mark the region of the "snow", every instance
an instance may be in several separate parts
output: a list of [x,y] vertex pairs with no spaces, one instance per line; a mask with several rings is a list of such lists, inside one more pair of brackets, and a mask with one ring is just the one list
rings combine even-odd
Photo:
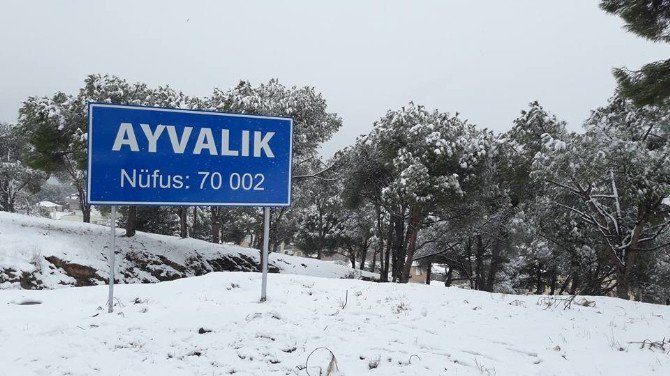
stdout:
[[[260,274],[228,272],[153,284],[117,285],[115,314],[108,314],[104,308],[108,290],[103,286],[42,290],[4,290],[0,292],[0,376],[19,375],[307,375],[303,368],[311,351],[324,346],[335,354],[339,375],[655,375],[667,375],[670,371],[669,350],[652,350],[630,342],[661,339],[670,333],[670,307],[599,297],[578,297],[569,309],[554,305],[549,307],[543,298],[485,293],[440,286],[385,284],[281,274],[269,275],[268,302],[259,303]],[[309,360],[309,374],[318,375],[320,366],[324,371],[331,359],[327,349],[319,349]]]
[[670,375],[670,343],[664,349],[641,347],[641,340],[660,341],[670,336],[670,307],[603,297],[579,297],[565,310],[563,301],[550,297],[495,294],[445,287],[441,285],[375,283],[341,278],[362,275],[351,268],[317,260],[274,254],[269,261],[284,274],[269,274],[268,302],[259,303],[261,280],[259,273],[224,272],[151,284],[131,283],[157,280],[150,271],[136,269],[125,257],[133,251],[162,256],[173,263],[186,263],[189,257],[245,256],[258,260],[258,250],[229,245],[218,245],[196,240],[141,233],[132,239],[117,237],[120,284],[115,287],[116,305],[113,315],[106,312],[107,286],[71,287],[75,279],[48,266],[47,255],[94,268],[106,278],[109,227],[61,221],[0,212],[0,278],[4,267],[35,274],[49,290],[23,290],[15,283],[2,282],[0,293],[0,376],[21,375],[306,375],[305,362],[311,375],[325,371],[334,353],[339,375],[608,375]]
[[[41,281],[40,288],[57,288],[76,284],[75,280],[61,269],[53,266],[45,258],[53,256],[61,260],[93,268],[99,278],[93,277],[93,283],[105,284],[108,278],[108,246],[110,242],[110,227],[79,222],[61,221],[4,212],[0,212],[0,288],[19,288],[19,282],[3,282],[3,269],[10,269],[20,273],[32,273]],[[196,274],[195,268],[211,271],[212,260],[217,261],[223,257],[244,258],[259,263],[259,250],[232,245],[213,244],[205,241],[138,232],[134,238],[123,237],[124,229],[117,232],[116,277],[123,283],[156,282],[162,279],[170,279],[180,276],[190,276]],[[313,259],[271,253],[269,260],[270,267],[277,267],[281,273],[312,275],[334,278],[374,278],[375,274]],[[184,271],[178,269],[184,265],[192,265]],[[137,259],[149,265],[143,267]],[[238,270],[246,270],[243,263]],[[165,260],[172,264],[167,266]]]

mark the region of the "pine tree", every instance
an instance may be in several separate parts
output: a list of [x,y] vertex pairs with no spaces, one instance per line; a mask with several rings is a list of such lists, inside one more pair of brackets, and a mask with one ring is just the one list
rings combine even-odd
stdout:
[[[640,36],[655,42],[670,43],[670,2],[663,0],[603,0],[600,5],[602,9],[609,13],[618,15],[624,20],[626,29]],[[633,100],[636,105],[640,106],[647,105],[670,106],[670,59],[646,64],[638,71],[631,71],[624,68],[614,69],[614,74],[619,84],[619,90],[622,95]]]
[[44,182],[46,178],[46,174],[42,172],[25,165],[24,161],[29,149],[29,145],[23,131],[17,126],[8,124],[0,123],[0,211],[16,212],[17,202],[20,199],[28,204],[28,193],[36,193]]
[[358,140],[357,147],[365,162],[351,174],[352,179],[365,175],[381,176],[380,183],[372,186],[378,192],[369,192],[365,186],[350,182],[348,186],[359,186],[358,193],[372,197],[378,196],[389,211],[394,228],[393,253],[393,278],[407,283],[417,244],[417,237],[427,218],[437,208],[457,201],[462,196],[472,174],[487,152],[488,145],[480,133],[474,127],[458,117],[436,111],[428,111],[424,107],[411,104],[396,111],[390,111],[375,124],[372,133]]
[[[300,186],[308,176],[314,173],[311,168],[318,159],[318,149],[320,144],[328,140],[342,126],[342,120],[337,114],[328,111],[326,99],[312,87],[286,87],[274,78],[267,83],[254,86],[249,81],[240,81],[237,86],[227,91],[216,89],[211,97],[205,99],[200,105],[212,111],[286,117],[293,118],[293,190],[292,194],[293,208],[272,208],[270,222],[270,251],[276,251],[282,243],[290,242],[296,231],[297,220],[295,210],[300,203],[295,197],[300,194]],[[262,244],[262,231],[258,232],[260,236],[256,237],[257,245]],[[260,230],[263,222],[261,212],[257,222]],[[225,223],[219,225],[225,227]]]
[[651,253],[670,247],[670,243],[659,242],[670,226],[670,207],[662,203],[670,187],[670,137],[668,124],[670,116],[666,108],[652,107],[637,108],[629,100],[614,98],[608,106],[595,110],[586,124],[586,133],[561,140],[545,135],[543,150],[536,155],[533,176],[544,181],[547,195],[554,203],[555,211],[566,214],[568,221],[581,224],[575,230],[583,233],[583,245],[606,256],[610,266],[615,273],[617,296],[626,299],[637,282],[634,271],[638,268],[638,256],[642,253]]
[[55,173],[71,182],[76,190],[79,200],[84,222],[90,222],[90,206],[86,204],[86,173],[87,149],[86,145],[87,135],[86,106],[82,98],[69,95],[60,92],[50,97],[30,97],[23,104],[19,111],[19,125],[24,133],[31,147],[25,158],[26,164],[31,167],[49,173]]

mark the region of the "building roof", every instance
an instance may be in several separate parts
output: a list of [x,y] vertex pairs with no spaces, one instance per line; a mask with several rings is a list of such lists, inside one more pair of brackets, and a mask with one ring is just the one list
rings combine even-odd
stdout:
[[50,201],[41,201],[37,203],[37,206],[44,207],[56,207],[61,205],[54,203]]

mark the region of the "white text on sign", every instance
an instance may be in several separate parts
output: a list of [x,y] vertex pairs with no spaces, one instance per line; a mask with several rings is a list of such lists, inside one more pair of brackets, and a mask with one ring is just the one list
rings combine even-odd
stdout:
[[[194,155],[204,153],[223,156],[261,157],[274,158],[274,154],[269,144],[275,132],[253,131],[253,138],[251,131],[245,130],[239,131],[234,135],[240,137],[239,150],[231,148],[231,129],[220,129],[220,138],[215,138],[211,128],[199,128],[194,145],[189,148],[189,144],[192,139],[193,127],[183,127],[179,135],[176,126],[159,124],[152,128],[149,124],[140,124],[143,135],[142,141],[146,141],[146,150],[151,153],[156,153],[159,138],[164,135],[166,130],[174,154],[184,154],[187,150]],[[133,152],[140,152],[140,147],[132,123],[120,123],[113,146],[111,151],[121,151],[125,145]]]

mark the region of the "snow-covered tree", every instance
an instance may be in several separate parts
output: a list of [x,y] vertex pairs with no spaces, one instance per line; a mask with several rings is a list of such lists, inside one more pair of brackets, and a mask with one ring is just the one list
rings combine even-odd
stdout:
[[[377,178],[379,183],[368,187],[358,184],[357,193],[371,197],[377,197],[387,207],[394,223],[394,277],[407,283],[416,248],[417,235],[431,211],[455,201],[463,195],[464,187],[472,177],[474,168],[486,154],[487,145],[474,127],[458,117],[436,111],[428,111],[424,107],[411,104],[396,111],[390,111],[376,123],[370,134],[360,139],[357,146],[364,162],[359,170],[352,172],[352,179],[368,174]],[[365,193],[369,188],[379,189],[375,192]]]
[[337,179],[325,179],[318,177],[305,181],[301,186],[301,199],[296,209],[297,225],[297,231],[295,238],[296,245],[307,254],[314,255],[320,260],[325,253],[333,253],[337,247],[336,234],[346,214],[344,210]]
[[333,237],[336,241],[338,253],[345,255],[350,261],[352,268],[356,268],[356,262],[358,261],[358,268],[364,271],[370,249],[373,244],[375,228],[375,214],[374,210],[370,204],[351,210],[345,211],[340,222],[336,226]]
[[[601,0],[600,7],[607,12],[621,17],[625,22],[626,29],[642,37],[655,42],[664,43],[670,42],[670,2],[662,0]],[[624,96],[634,101],[637,106],[653,105],[666,107],[670,106],[670,59],[645,64],[639,70],[633,71],[623,68],[614,69],[614,73],[619,85],[618,91]]]
[[[167,108],[187,108],[189,100],[183,93],[166,86],[160,86],[154,89],[143,83],[130,83],[121,77],[106,75],[89,75],[85,81],[84,87],[80,90],[78,98],[80,103],[96,102],[160,107]],[[136,230],[146,230],[149,223],[155,224],[150,228],[160,227],[162,232],[168,232],[172,225],[173,215],[166,213],[171,212],[179,218],[179,232],[182,237],[187,237],[187,207],[171,208],[147,207],[141,209],[142,213],[138,214],[138,209],[135,205],[121,211],[124,217],[123,222],[126,229],[126,236],[133,236]],[[167,221],[160,225],[156,222],[159,218]]]
[[17,201],[24,206],[32,204],[29,200],[29,194],[37,192],[46,179],[46,174],[30,167],[25,164],[25,157],[28,151],[28,144],[25,135],[19,127],[10,124],[0,123],[0,210],[4,211],[15,212],[17,208]]
[[87,154],[86,150],[87,128],[85,104],[79,98],[60,92],[50,97],[30,97],[23,104],[19,111],[19,125],[31,146],[26,157],[26,164],[36,169],[57,174],[72,183],[76,190],[85,222],[90,222],[90,208],[86,203],[86,168]]
[[211,97],[207,99],[207,104],[211,110],[225,112],[285,117],[293,118],[293,154],[294,172],[298,174],[302,173],[304,165],[309,163],[316,158],[319,146],[330,138],[342,126],[342,119],[336,114],[328,111],[326,99],[312,87],[295,87],[287,88],[274,78],[267,83],[253,86],[247,81],[240,81],[237,86],[229,90],[216,89]]
[[[294,179],[293,202],[297,204],[296,196],[300,194],[300,186],[306,177],[319,172],[310,169],[317,165],[319,145],[330,138],[343,125],[339,115],[328,111],[326,99],[312,87],[286,87],[274,78],[267,83],[254,86],[247,81],[241,81],[234,89],[226,90],[216,89],[212,95],[200,104],[210,110],[224,112],[272,116],[289,117],[293,119],[293,173]],[[271,249],[276,250],[282,242],[289,242],[296,230],[297,216],[288,208],[273,208],[271,212],[271,220],[270,237]]]
[[596,110],[586,124],[586,133],[564,141],[545,134],[542,152],[536,155],[533,176],[543,182],[557,210],[569,212],[575,220],[587,226],[596,237],[592,248],[597,249],[600,244],[607,253],[610,264],[615,269],[617,296],[628,300],[639,253],[658,251],[670,245],[657,242],[670,224],[670,209],[661,203],[670,190],[670,175],[669,113],[662,108],[652,107],[636,108],[627,100],[615,98],[607,106]]

